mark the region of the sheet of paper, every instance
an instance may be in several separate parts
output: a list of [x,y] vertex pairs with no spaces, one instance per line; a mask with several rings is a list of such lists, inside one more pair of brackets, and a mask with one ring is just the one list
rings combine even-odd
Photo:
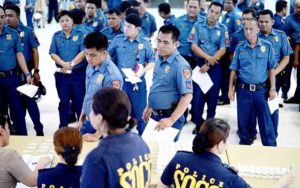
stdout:
[[[56,72],[62,72],[62,69],[60,68],[56,68]],[[69,74],[73,73],[72,72],[72,70],[68,70],[64,73]]]
[[122,71],[125,75],[126,77],[125,81],[132,82],[130,83],[135,84],[141,82],[143,81],[138,77],[135,75],[134,71],[130,68],[123,68]]
[[23,94],[24,94],[29,97],[31,98],[35,96],[36,92],[38,91],[38,87],[34,85],[28,84],[24,84],[24,85],[17,87],[17,91],[18,91]]
[[197,83],[204,94],[206,94],[213,85],[213,83],[209,75],[207,74],[209,73],[200,73],[200,69],[199,66],[196,66],[193,71],[192,74],[192,80]]
[[145,129],[142,135],[142,138],[147,141],[157,141],[161,142],[164,141],[168,142],[172,142],[176,136],[178,134],[179,130],[172,127],[170,127],[160,131],[154,130],[158,122],[152,119],[150,119],[147,124]]
[[272,100],[268,100],[268,103],[271,114],[273,114],[275,110],[277,110],[279,107],[279,101],[277,96]]

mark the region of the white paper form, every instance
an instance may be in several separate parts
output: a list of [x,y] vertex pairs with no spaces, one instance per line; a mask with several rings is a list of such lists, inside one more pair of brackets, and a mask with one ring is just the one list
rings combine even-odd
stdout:
[[196,66],[192,72],[192,80],[197,83],[204,94],[206,94],[213,85],[213,83],[210,77],[207,72],[205,73],[201,73],[200,71],[200,67],[198,66]]
[[170,142],[174,141],[174,139],[178,133],[179,131],[179,130],[172,127],[167,128],[159,131],[155,130],[155,128],[158,123],[158,122],[150,118],[142,135],[142,138],[147,141],[157,141],[161,142],[163,141]]
[[268,103],[271,114],[272,114],[276,111],[275,110],[279,109],[279,101],[277,96],[272,100],[268,100]]
[[38,87],[34,85],[28,84],[24,84],[24,85],[17,87],[17,91],[18,91],[23,94],[24,94],[29,97],[31,98],[35,96],[36,92],[38,91]]
[[121,69],[123,73],[124,73],[126,77],[125,81],[129,82],[133,84],[135,84],[143,81],[138,77],[136,75],[132,69],[130,68],[124,68],[122,69]]

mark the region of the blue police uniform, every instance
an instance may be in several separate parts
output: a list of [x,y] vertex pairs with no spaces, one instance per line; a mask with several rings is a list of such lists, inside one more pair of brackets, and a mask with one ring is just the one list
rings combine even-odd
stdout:
[[27,131],[25,121],[25,114],[21,106],[22,103],[20,93],[16,89],[20,84],[20,78],[17,74],[17,63],[16,54],[22,51],[21,41],[19,36],[17,32],[7,26],[4,26],[2,31],[0,34],[0,78],[0,106],[1,114],[5,114],[8,112],[5,108],[6,104],[9,104],[11,118],[15,126],[15,133],[18,135],[27,135]]
[[82,166],[72,166],[60,163],[59,163],[53,168],[43,169],[39,170],[39,172],[37,182],[37,188],[56,187],[66,187],[79,188],[80,186],[80,179],[82,171]]
[[207,14],[204,10],[200,10],[198,15],[202,17],[203,17],[207,18]]
[[[215,65],[210,67],[207,73],[208,73],[213,83],[213,85],[208,92],[204,94],[198,85],[194,81],[193,83],[194,87],[192,105],[192,110],[191,108],[192,116],[192,120],[198,127],[205,121],[202,117],[205,103],[206,101],[208,106],[207,114],[207,118],[213,118],[215,115],[216,106],[218,101],[219,89],[220,91],[222,77],[221,64],[219,63]],[[228,32],[226,26],[217,22],[213,27],[210,27],[206,21],[202,22],[197,22],[194,26],[190,34],[189,38],[189,42],[195,44],[201,48],[208,55],[212,56],[221,48],[225,48],[229,46]],[[198,66],[200,67],[205,64],[205,59],[199,58]]]
[[[155,62],[155,58],[154,53],[151,47],[149,40],[139,34],[135,40],[131,42],[128,37],[123,34],[116,36],[109,46],[108,50],[113,59],[114,62],[118,67],[120,71],[124,68],[131,68],[132,70],[136,70],[137,64],[141,64],[145,66],[145,64],[151,62]],[[138,120],[138,125],[137,129],[138,129],[140,136],[142,133],[146,125],[142,118],[143,112],[146,106],[146,97],[147,93],[146,86],[146,82],[143,74],[141,78],[142,82],[136,84],[132,84],[129,82],[124,82],[123,90],[127,93],[131,102],[132,106],[132,112],[131,116]],[[124,80],[126,76],[122,73]]]
[[107,20],[106,16],[102,10],[103,9],[97,9],[96,15],[97,13],[97,19],[101,22],[103,23],[103,28],[105,28],[108,24],[107,25]]
[[124,33],[122,25],[121,24],[120,28],[121,29],[116,31],[110,27],[109,26],[101,30],[101,33],[105,35],[106,36],[108,40],[108,43],[109,45],[114,38],[116,36],[120,34],[123,34]]
[[94,30],[87,26],[83,24],[78,24],[73,27],[73,28],[77,30],[78,30],[84,34],[84,36],[88,35],[88,34],[93,32]]
[[[39,42],[36,36],[31,28],[24,26],[22,22],[20,22],[15,30],[18,32],[21,39],[21,43],[23,47],[23,52],[27,65],[29,72],[30,70],[30,73],[34,66],[32,51],[32,49],[36,48],[39,46]],[[27,109],[34,125],[34,128],[38,134],[42,134],[43,130],[43,126],[41,122],[40,121],[40,112],[37,104],[35,100],[35,99],[29,97],[25,95],[22,95],[22,101],[25,112],[26,112],[26,108]]]
[[[183,94],[193,93],[192,81],[191,76],[191,69],[187,61],[181,56],[177,50],[165,61],[161,58],[159,58],[154,69],[153,78],[153,83],[150,89],[148,100],[149,101],[148,106],[153,109],[153,113],[151,117],[155,120],[159,121],[163,118],[169,118],[174,110],[175,110]],[[173,125],[174,128],[181,130],[184,124],[184,116],[182,115]],[[176,141],[179,139],[180,131],[174,140]]]
[[259,0],[258,2],[254,3],[250,6],[250,9],[252,9],[256,11],[259,11],[264,10],[264,4],[263,0]]
[[[202,152],[201,154],[197,154],[189,152],[180,151],[176,153],[176,154],[166,167],[161,177],[162,183],[170,187],[211,187],[234,188],[251,188],[240,176],[238,176],[237,172],[225,164],[223,164],[219,156],[210,152],[206,151]],[[174,175],[179,174],[181,175]]]
[[142,21],[141,29],[142,29],[144,36],[150,38],[150,34],[155,32],[157,29],[155,20],[154,16],[149,13],[150,12],[145,12],[145,14],[141,17]]
[[274,23],[272,27],[279,30],[286,32],[287,32],[287,27],[286,27],[284,18],[280,15],[279,16],[276,12],[276,14],[274,14]]
[[241,26],[241,19],[239,15],[238,15],[233,11],[229,12],[231,13],[226,13],[222,18],[222,24],[226,26],[228,30],[229,38],[230,38],[232,34],[233,34],[239,30]]
[[89,153],[83,165],[83,169],[82,174],[80,188],[102,187],[150,187],[151,165],[151,158],[149,148],[139,135],[133,133],[129,131],[125,133],[112,135],[103,138],[97,147]]
[[266,146],[276,146],[276,138],[269,107],[267,101],[268,95],[268,91],[266,88],[266,83],[268,74],[267,71],[275,68],[276,64],[275,62],[273,48],[271,43],[265,40],[258,38],[256,46],[252,49],[248,41],[244,41],[237,46],[233,60],[230,66],[230,69],[237,72],[237,99],[238,121],[238,132],[240,139],[240,144],[244,144],[248,145],[252,143],[251,136],[251,132],[254,128],[253,119],[252,115],[254,112],[258,120],[262,144]]
[[171,15],[167,17],[164,21],[164,25],[175,25],[176,17],[173,15]]
[[[86,88],[86,92],[83,103],[83,111],[86,116],[89,116],[91,110],[92,100],[95,93],[100,89],[104,87],[114,87],[120,89],[122,88],[123,84],[123,78],[119,70],[115,64],[107,57],[105,59],[99,66],[95,67],[88,65],[86,71],[86,82],[85,80]],[[85,120],[82,126],[80,131],[83,135],[87,133],[95,133],[96,131],[88,120]]]
[[95,16],[93,19],[89,21],[87,19],[84,24],[86,24],[84,25],[90,28],[94,31],[96,32],[100,32],[105,26],[105,23],[97,18]]
[[121,0],[111,0],[107,2],[107,5],[108,9],[117,8],[118,8],[121,2]]
[[34,28],[33,25],[32,19],[33,17],[35,4],[35,0],[26,0],[25,10],[26,16],[26,18],[27,26],[33,29]]
[[[84,61],[73,67],[71,74],[64,74],[60,72],[55,73],[56,86],[59,98],[60,99],[59,106],[60,127],[68,126],[69,110],[69,104],[71,100],[74,105],[77,116],[78,118],[81,113],[83,100],[85,92],[84,84],[85,82],[85,73],[86,65],[85,61]],[[73,28],[68,39],[62,30],[54,33],[51,44],[49,54],[55,54],[59,56],[63,61],[67,62],[71,62],[84,48],[83,43],[84,37],[83,33]],[[56,64],[59,69],[60,65]]]
[[233,34],[232,35],[230,38],[230,46],[229,51],[233,53],[234,52],[237,45],[242,42],[246,40],[246,38],[244,32],[244,28],[241,27],[240,29]]

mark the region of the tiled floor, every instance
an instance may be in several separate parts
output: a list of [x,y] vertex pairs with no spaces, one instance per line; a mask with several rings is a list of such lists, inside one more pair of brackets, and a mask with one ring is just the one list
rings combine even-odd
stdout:
[[[58,127],[59,122],[58,113],[58,99],[55,86],[54,77],[55,66],[48,53],[52,36],[54,32],[60,29],[59,25],[53,22],[51,25],[47,25],[46,29],[35,29],[41,45],[39,48],[40,58],[40,71],[42,82],[47,88],[47,95],[38,103],[41,111],[41,120],[44,125],[45,133],[46,135],[51,136]],[[284,105],[284,108],[280,109],[279,133],[278,142],[278,146],[300,146],[300,112],[298,112],[298,105],[289,104],[291,105]],[[229,143],[233,144],[237,144],[239,140],[236,133],[237,131],[236,104],[235,102],[229,105],[217,107],[217,112],[216,117],[222,118],[229,122],[231,128],[229,140]],[[194,123],[188,122],[184,128],[180,140],[191,141],[195,137],[191,133],[194,127]],[[32,123],[29,117],[26,118],[27,126],[29,131],[29,135],[35,135]],[[156,10],[153,9],[149,11],[154,14],[158,25],[161,25],[162,21],[157,15]],[[181,16],[185,11],[181,9],[179,10],[173,10],[176,16]],[[289,96],[292,95],[295,88],[294,80],[292,86]],[[254,144],[257,145],[261,145],[259,137]],[[147,77],[147,81],[151,81],[151,76],[150,73]]]

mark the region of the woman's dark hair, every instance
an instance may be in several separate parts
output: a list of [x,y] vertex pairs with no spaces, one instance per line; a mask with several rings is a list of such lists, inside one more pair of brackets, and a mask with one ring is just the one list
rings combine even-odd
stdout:
[[53,141],[55,149],[56,152],[62,156],[67,164],[73,166],[77,163],[78,156],[80,153],[82,148],[83,140],[82,142],[82,137],[78,129],[70,127],[64,127],[59,129],[55,132]]
[[193,146],[192,148],[194,153],[198,154],[204,151],[208,150],[212,148],[217,144],[222,141],[226,142],[226,141],[228,137],[230,128],[228,124],[228,123],[223,120],[217,118],[213,118],[205,121],[201,126],[200,130],[195,137],[193,141]]
[[125,93],[120,90],[110,87],[104,87],[95,93],[93,100],[92,108],[95,114],[101,114],[106,122],[108,123],[109,129],[113,129],[122,128],[129,129],[133,128],[136,124],[136,123],[135,119],[131,118],[128,120],[129,115],[130,117],[131,111],[131,105],[128,97]]
[[73,16],[71,12],[69,11],[63,10],[58,14],[57,19],[60,20],[60,18],[64,16],[68,16],[69,17],[73,20]]
[[5,128],[5,126],[7,122],[7,117],[2,115],[0,115],[0,125],[4,130]]

